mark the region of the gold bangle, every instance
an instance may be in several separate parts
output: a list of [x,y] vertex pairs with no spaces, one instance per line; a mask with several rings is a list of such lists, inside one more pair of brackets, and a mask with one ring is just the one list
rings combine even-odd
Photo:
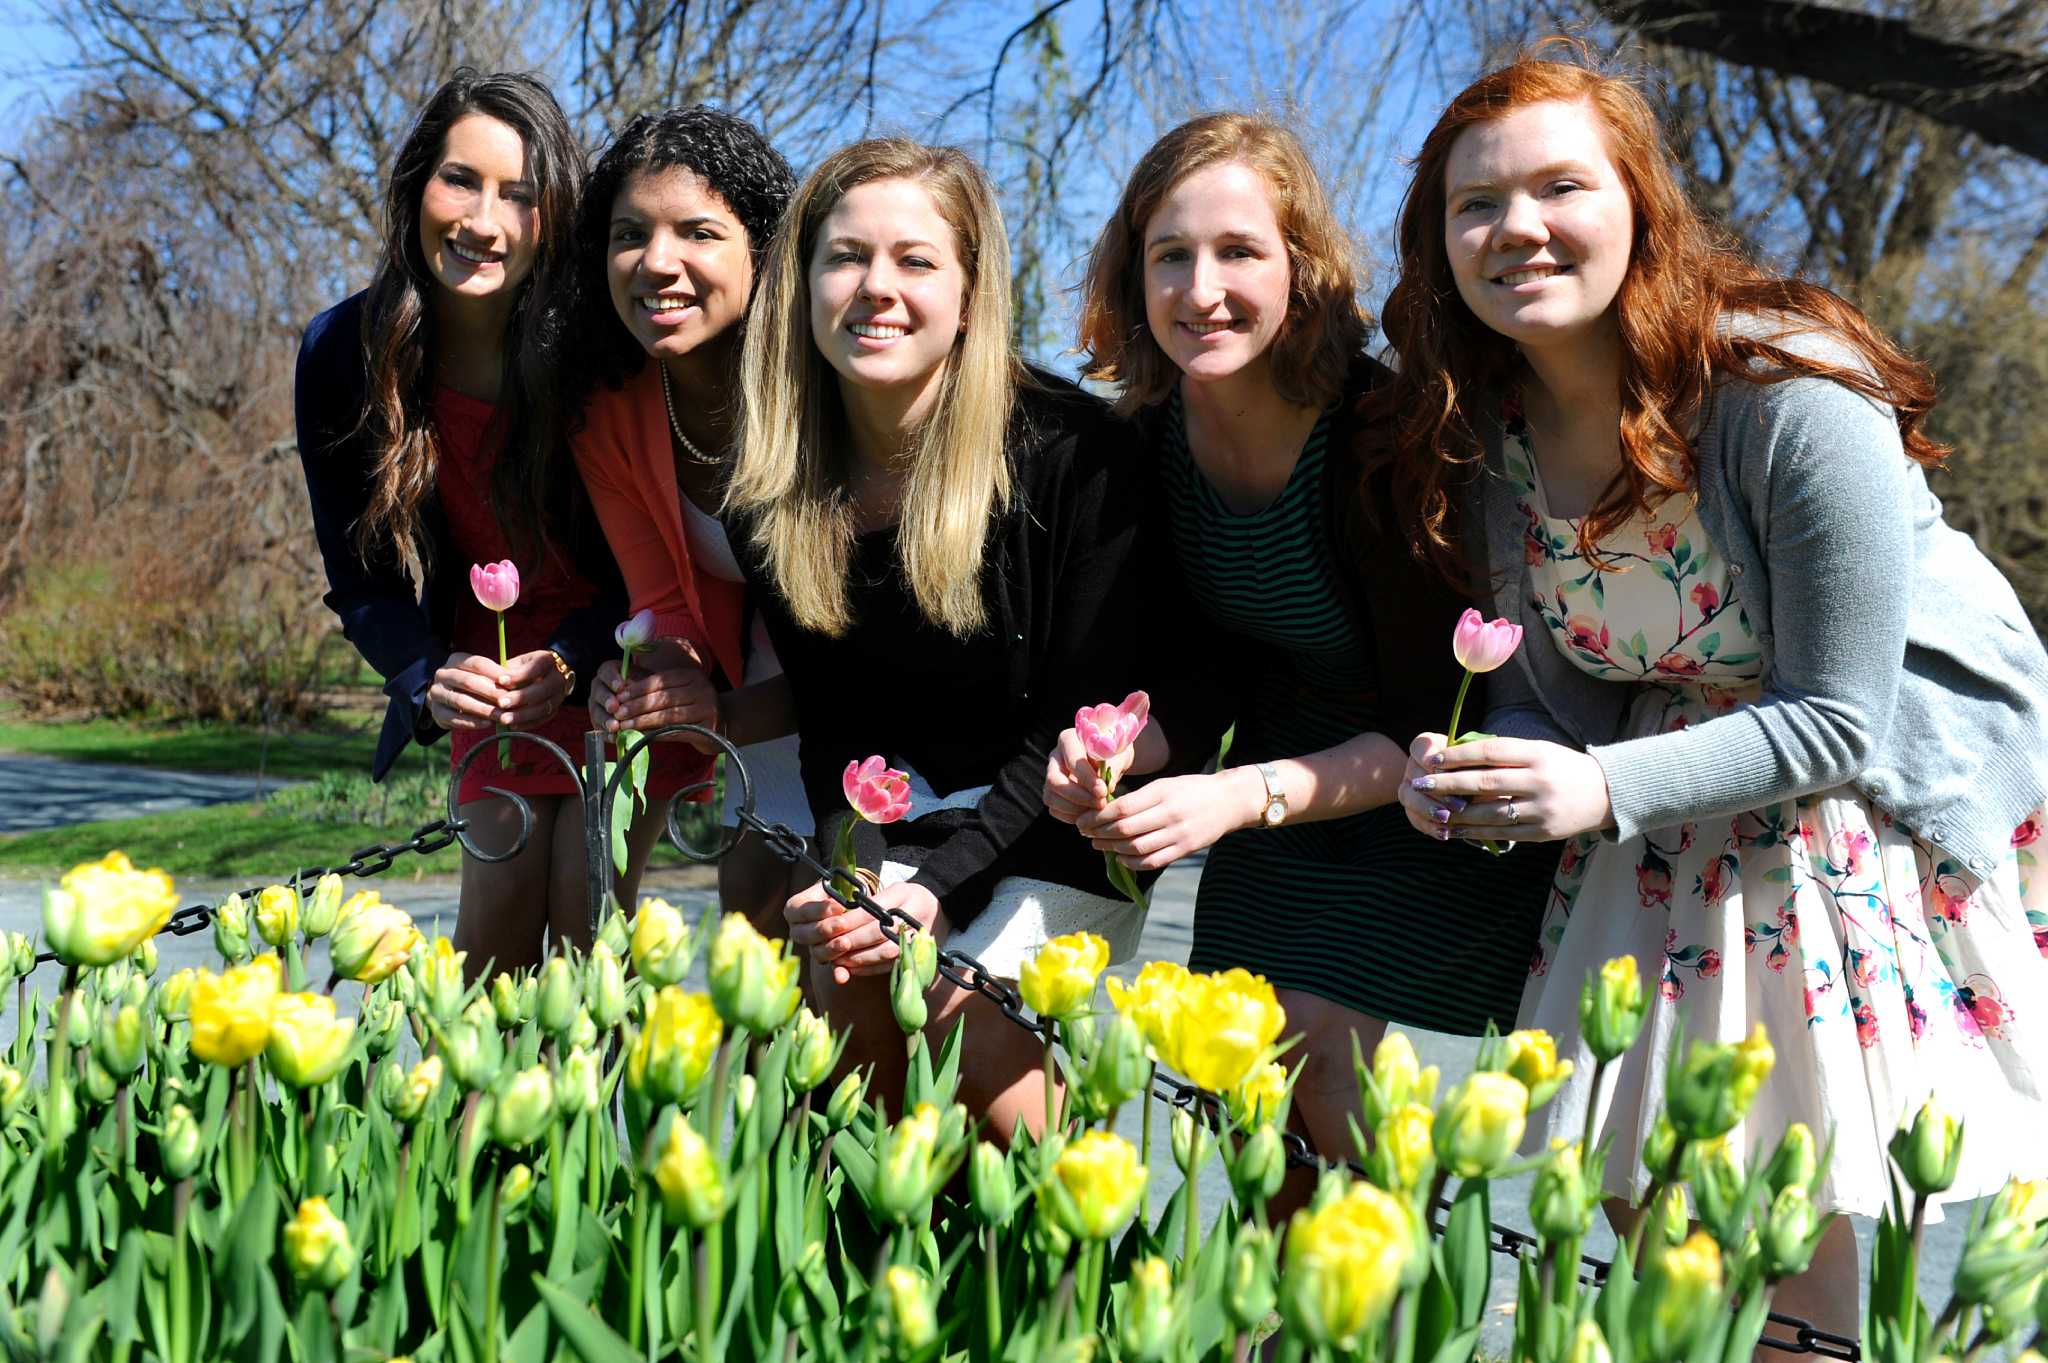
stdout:
[[546,651],[554,664],[565,685],[564,700],[574,692],[576,675],[557,651],[550,649]]

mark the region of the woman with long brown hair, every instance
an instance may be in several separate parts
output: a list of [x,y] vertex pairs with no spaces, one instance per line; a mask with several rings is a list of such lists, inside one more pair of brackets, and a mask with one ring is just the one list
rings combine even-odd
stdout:
[[[390,697],[372,771],[380,781],[407,747],[451,732],[454,763],[483,745],[464,769],[459,810],[485,851],[509,850],[521,826],[517,808],[485,787],[514,792],[529,800],[534,823],[519,855],[495,864],[465,856],[456,940],[474,973],[489,960],[502,970],[538,962],[545,930],[573,941],[588,939],[582,823],[572,780],[537,744],[512,740],[502,769],[493,735],[499,727],[541,732],[579,758],[589,717],[569,700],[612,647],[625,598],[602,538],[566,466],[559,388],[563,299],[584,157],[546,85],[531,76],[461,70],[426,102],[398,155],[385,194],[385,254],[371,286],[314,318],[301,343],[295,386],[296,425],[318,542],[331,588],[325,600]],[[504,616],[508,658],[500,664],[497,619],[469,591],[465,567],[511,559],[521,571],[520,599]],[[643,818],[634,838],[637,871],[660,820]]]
[[[1613,1137],[1606,1191],[1620,1198],[1646,1190],[1643,1152],[1662,1110],[1665,1063],[1679,1035],[1733,1041],[1765,1027],[1776,1062],[1734,1144],[1750,1161],[1766,1155],[1790,1121],[1804,1121],[1834,1148],[1819,1206],[1874,1216],[1887,1202],[1886,1138],[1930,1095],[1968,1120],[1957,1199],[2042,1170],[2048,971],[2028,927],[2048,906],[2032,847],[2048,782],[2048,659],[2007,583],[1967,538],[1945,525],[1927,479],[1947,453],[1925,430],[1935,391],[1931,374],[1837,294],[1759,267],[1728,244],[1683,196],[1647,103],[1629,81],[1539,53],[1486,76],[1453,99],[1425,141],[1399,223],[1401,275],[1383,316],[1403,364],[1384,401],[1397,432],[1395,483],[1422,511],[1430,547],[1452,571],[1475,569],[1489,609],[1526,627],[1483,727],[1501,737],[1446,747],[1442,733],[1416,739],[1403,798],[1414,826],[1435,839],[1562,839],[1564,851],[1521,1019],[1553,1032],[1579,1072],[1549,1111],[1549,1134],[1575,1137],[1595,1103],[1594,1130]],[[1633,956],[1652,995],[1648,1033],[1598,1096],[1577,1030],[1577,997],[1585,974],[1615,956]],[[1805,1277],[1781,1289],[1780,1305],[1831,1330],[1855,1331],[1855,1241],[1838,1222]]]

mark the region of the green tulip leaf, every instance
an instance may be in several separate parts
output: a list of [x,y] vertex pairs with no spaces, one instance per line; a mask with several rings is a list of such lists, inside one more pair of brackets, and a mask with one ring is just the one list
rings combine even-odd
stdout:
[[545,1278],[536,1275],[534,1285],[544,1303],[556,1330],[584,1363],[640,1363],[636,1355],[619,1336],[593,1314],[585,1303]]

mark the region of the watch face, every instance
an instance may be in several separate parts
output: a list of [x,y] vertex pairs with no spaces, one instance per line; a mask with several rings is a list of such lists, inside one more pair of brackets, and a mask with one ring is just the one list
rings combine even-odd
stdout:
[[1285,817],[1286,809],[1285,800],[1277,797],[1269,801],[1264,812],[1264,820],[1270,826],[1280,824]]

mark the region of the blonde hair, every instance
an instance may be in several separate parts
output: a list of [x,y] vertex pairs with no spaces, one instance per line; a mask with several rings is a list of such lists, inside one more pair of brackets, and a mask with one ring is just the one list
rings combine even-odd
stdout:
[[1092,248],[1082,292],[1080,335],[1085,377],[1121,386],[1116,409],[1124,415],[1165,398],[1181,374],[1151,333],[1147,320],[1144,272],[1144,231],[1149,220],[1175,188],[1193,174],[1217,165],[1242,162],[1265,179],[1288,254],[1291,290],[1286,316],[1271,348],[1270,370],[1276,390],[1288,401],[1313,408],[1326,408],[1341,395],[1350,365],[1363,344],[1370,323],[1358,299],[1354,245],[1337,218],[1303,145],[1292,132],[1271,119],[1246,113],[1213,113],[1187,121],[1160,137],[1136,164],[1115,210]]
[[850,189],[875,181],[903,178],[924,188],[951,230],[967,276],[963,312],[969,323],[952,348],[932,411],[914,437],[898,532],[904,575],[925,618],[961,638],[984,625],[981,572],[990,520],[1008,507],[1013,484],[1005,444],[1021,368],[1011,344],[1009,245],[995,194],[982,170],[958,150],[891,138],[861,141],[835,152],[804,178],[769,249],[743,345],[738,455],[725,500],[728,509],[753,514],[753,539],[794,618],[805,627],[836,638],[854,624],[847,595],[848,564],[856,530],[850,486],[851,459],[836,373],[813,344],[808,269],[824,220]]

